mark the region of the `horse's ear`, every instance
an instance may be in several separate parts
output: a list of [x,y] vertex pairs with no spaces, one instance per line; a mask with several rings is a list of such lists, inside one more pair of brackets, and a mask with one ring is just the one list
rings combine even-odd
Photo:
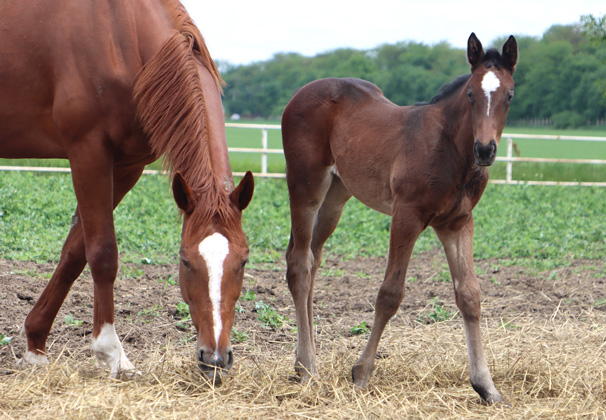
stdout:
[[502,48],[502,57],[503,63],[506,67],[513,75],[518,58],[518,49],[517,42],[514,36],[512,34],[505,43]]
[[469,64],[471,65],[472,73],[477,66],[481,63],[484,57],[484,52],[483,47],[481,43],[475,34],[476,33],[471,33],[471,34],[468,40],[467,56]]
[[173,195],[176,202],[179,208],[184,211],[185,214],[190,214],[196,206],[197,201],[196,197],[194,193],[186,181],[181,174],[177,172],[174,176],[172,185]]
[[230,198],[240,211],[244,210],[248,205],[252,199],[254,188],[254,179],[252,173],[248,170],[240,182],[238,186],[230,193]]

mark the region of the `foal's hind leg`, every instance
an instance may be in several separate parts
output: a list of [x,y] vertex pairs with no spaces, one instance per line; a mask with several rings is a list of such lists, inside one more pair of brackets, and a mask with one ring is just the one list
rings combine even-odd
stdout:
[[481,293],[477,278],[474,270],[472,245],[474,226],[472,217],[468,222],[462,225],[449,226],[435,230],[444,247],[445,252],[454,284],[456,303],[463,317],[466,335],[471,382],[474,389],[487,403],[494,403],[504,401],[494,385],[486,360],[481,339],[480,325],[481,305]]
[[314,176],[307,182],[293,175],[288,179],[291,207],[291,236],[286,254],[287,264],[287,281],[295,306],[297,320],[298,334],[295,369],[302,381],[310,380],[316,369],[313,329],[313,286],[316,273],[321,262],[321,252],[323,244],[336,227],[344,204],[351,196],[339,179],[330,173],[328,168],[316,168],[320,170],[311,170],[306,173]]

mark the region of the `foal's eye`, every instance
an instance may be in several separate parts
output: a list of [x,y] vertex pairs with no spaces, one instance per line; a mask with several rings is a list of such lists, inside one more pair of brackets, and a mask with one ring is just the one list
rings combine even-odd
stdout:
[[467,94],[467,96],[470,102],[473,102],[474,101],[473,94],[470,89],[469,91],[468,89]]
[[512,100],[514,96],[514,92],[512,91],[510,91],[506,97],[506,102],[507,104],[511,103]]
[[191,266],[190,265],[185,259],[181,258],[181,261],[184,266],[189,269],[191,269]]
[[245,265],[248,263],[249,259],[248,258],[244,260],[241,264],[240,269],[244,269]]

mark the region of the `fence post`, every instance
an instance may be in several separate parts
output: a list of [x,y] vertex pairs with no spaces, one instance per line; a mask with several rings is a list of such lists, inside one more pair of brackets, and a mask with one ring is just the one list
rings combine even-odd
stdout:
[[[261,171],[263,174],[267,174],[268,168],[267,162],[268,158],[267,159],[267,154],[265,151],[262,153],[261,162]],[[268,146],[268,133],[267,129],[263,128],[262,131],[262,148],[267,150]]]
[[511,137],[507,137],[507,159],[506,176],[506,180],[507,184],[513,183],[512,182],[512,160],[513,141]]

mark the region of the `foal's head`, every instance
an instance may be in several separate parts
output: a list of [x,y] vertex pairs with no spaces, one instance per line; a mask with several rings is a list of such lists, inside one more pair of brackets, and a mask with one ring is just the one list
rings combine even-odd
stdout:
[[513,75],[517,61],[518,55],[517,43],[514,37],[510,36],[503,46],[501,54],[493,48],[485,52],[482,45],[473,32],[468,39],[467,54],[472,73],[468,83],[467,95],[471,103],[474,141],[473,150],[476,163],[481,166],[490,166],[494,162],[498,145],[505,125],[510,103],[514,95],[514,86]]
[[[201,368],[212,381],[220,384],[222,373],[227,372],[233,363],[233,354],[230,342],[230,334],[234,319],[236,303],[241,291],[245,265],[248,260],[249,251],[241,223],[241,213],[248,205],[252,197],[254,186],[252,174],[248,172],[237,187],[229,194],[219,191],[223,196],[211,199],[203,194],[196,194],[179,173],[175,174],[173,181],[173,192],[175,200],[183,212],[183,225],[180,254],[179,282],[183,298],[189,306],[192,320],[198,336],[196,357]],[[208,202],[219,202],[216,207]]]

